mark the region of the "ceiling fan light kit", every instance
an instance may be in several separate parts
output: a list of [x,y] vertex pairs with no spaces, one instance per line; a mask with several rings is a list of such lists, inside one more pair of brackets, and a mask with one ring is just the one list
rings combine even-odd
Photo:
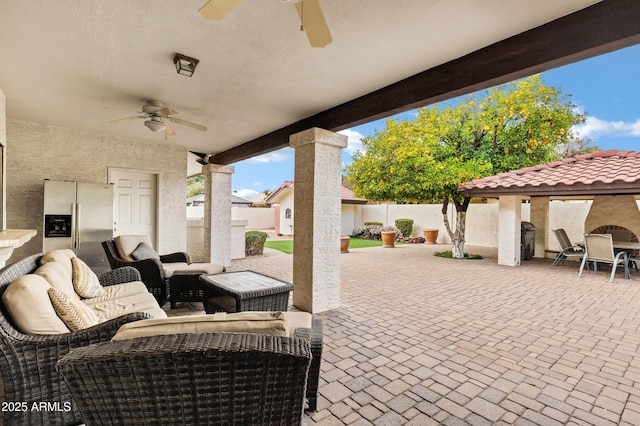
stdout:
[[173,60],[178,74],[190,77],[194,74],[196,68],[199,62],[199,59],[189,57],[176,52]]
[[144,122],[144,125],[151,130],[156,133],[163,131],[167,129],[167,126],[159,119],[154,117]]
[[158,101],[151,101],[147,104],[142,106],[141,115],[133,116],[110,121],[113,125],[139,119],[145,119],[144,125],[152,131],[156,133],[165,131],[165,137],[175,135],[175,132],[169,123],[174,123],[192,128],[201,131],[207,131],[207,127],[193,122],[174,117],[172,116],[179,112],[164,105]]

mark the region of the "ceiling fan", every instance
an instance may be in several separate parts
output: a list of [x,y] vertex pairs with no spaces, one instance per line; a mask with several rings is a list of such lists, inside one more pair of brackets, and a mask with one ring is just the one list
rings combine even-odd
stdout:
[[187,126],[202,131],[207,131],[207,127],[199,124],[171,116],[179,113],[168,107],[164,106],[161,102],[155,101],[150,101],[149,104],[143,105],[141,113],[145,115],[133,116],[110,121],[111,124],[116,124],[139,119],[147,119],[143,124],[152,131],[157,133],[163,131],[165,132],[165,137],[176,135],[169,122]]
[[[280,0],[281,3],[294,3],[301,20],[300,30],[305,31],[312,47],[324,47],[333,41],[318,0]],[[199,13],[203,15],[206,19],[221,20],[228,13],[238,5],[243,0],[209,0],[206,4],[199,9]]]

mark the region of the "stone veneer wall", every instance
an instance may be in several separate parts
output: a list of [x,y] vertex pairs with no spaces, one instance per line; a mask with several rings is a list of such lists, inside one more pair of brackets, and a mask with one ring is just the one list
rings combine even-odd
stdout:
[[97,134],[12,119],[7,119],[7,211],[7,228],[38,229],[38,235],[22,247],[15,251],[9,263],[31,254],[42,252],[43,206],[43,179],[68,180],[95,183],[107,183],[109,167],[159,172],[158,252],[165,253],[186,250],[186,213],[185,209],[187,164],[187,149],[164,144]]

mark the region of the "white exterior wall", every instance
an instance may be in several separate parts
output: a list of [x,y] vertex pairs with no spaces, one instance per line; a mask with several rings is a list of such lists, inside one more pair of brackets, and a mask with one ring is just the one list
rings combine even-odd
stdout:
[[[284,235],[293,235],[294,231],[294,217],[295,213],[294,206],[294,194],[290,191],[285,198],[284,196],[280,203],[280,232]],[[286,217],[286,212],[287,208],[291,210],[291,216],[288,220]]]
[[9,144],[7,159],[7,227],[18,229],[37,229],[39,234],[26,244],[15,251],[8,263],[42,251],[43,205],[43,179],[68,180],[95,183],[106,183],[108,167],[151,171],[159,173],[158,251],[164,253],[184,251],[187,243],[185,202],[186,198],[187,149],[164,144],[97,134],[12,119],[7,119],[7,140]]

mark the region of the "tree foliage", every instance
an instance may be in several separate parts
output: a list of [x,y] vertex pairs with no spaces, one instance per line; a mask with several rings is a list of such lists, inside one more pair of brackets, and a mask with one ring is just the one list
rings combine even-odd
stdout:
[[[587,150],[587,143],[578,139],[572,128],[586,119],[559,89],[546,86],[539,76],[535,75],[509,84],[496,87],[470,97],[463,102],[445,107],[432,106],[420,109],[414,121],[387,120],[385,129],[363,139],[364,150],[356,154],[351,165],[346,166],[347,179],[356,195],[373,200],[403,203],[444,203],[444,214],[449,202],[453,202],[459,212],[465,212],[469,201],[459,189],[460,183],[520,168],[556,160],[569,152],[573,155],[579,150]],[[464,243],[464,216],[456,233],[448,230],[455,244],[457,239]]]

